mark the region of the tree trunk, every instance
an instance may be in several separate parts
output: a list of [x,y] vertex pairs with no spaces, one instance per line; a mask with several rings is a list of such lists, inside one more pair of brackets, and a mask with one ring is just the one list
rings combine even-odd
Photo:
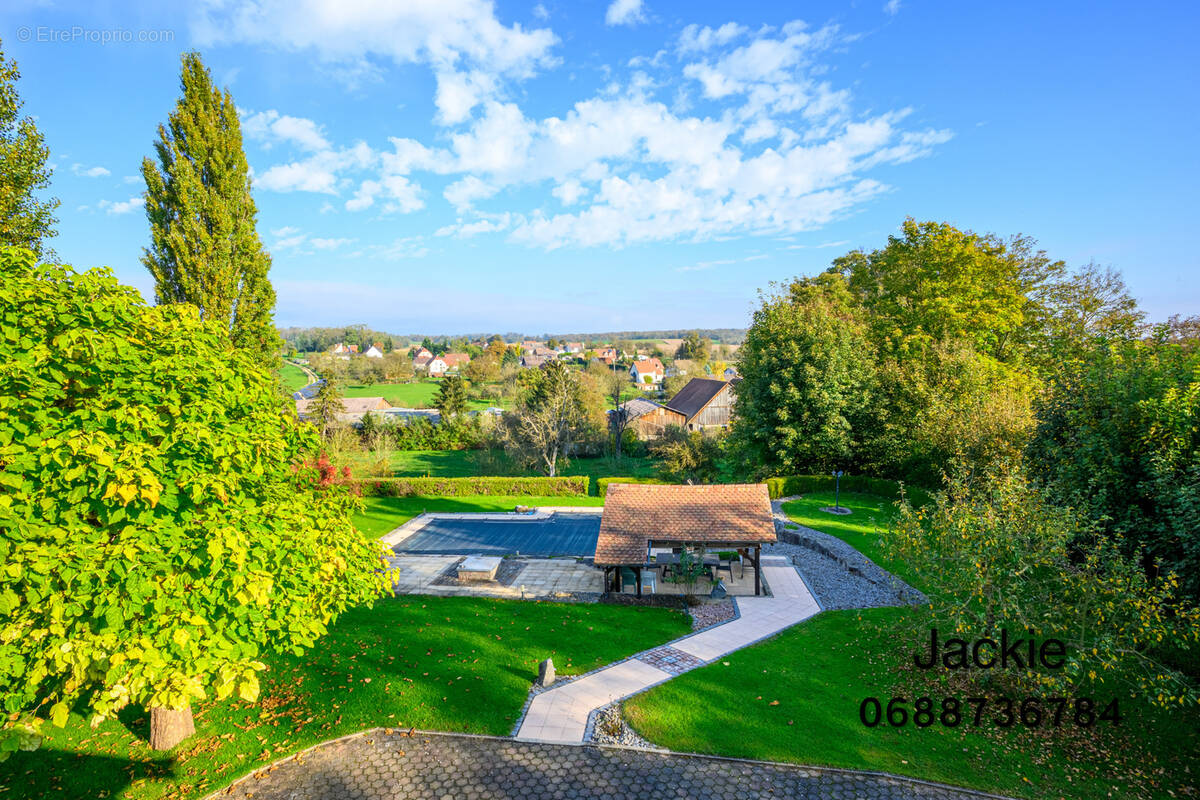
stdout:
[[192,713],[190,705],[181,710],[172,710],[160,707],[150,708],[150,737],[149,742],[152,749],[159,750],[168,750],[174,747],[195,732]]

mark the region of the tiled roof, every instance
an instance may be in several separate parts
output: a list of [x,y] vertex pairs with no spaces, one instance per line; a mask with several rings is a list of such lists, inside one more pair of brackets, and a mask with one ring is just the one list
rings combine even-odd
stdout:
[[762,484],[684,485],[610,484],[607,491],[595,557],[596,565],[642,564],[646,560],[649,541],[703,544],[766,544],[776,540],[767,486]]
[[471,359],[469,355],[464,353],[447,353],[441,357],[448,367],[459,366],[469,363]]
[[666,404],[668,408],[680,412],[689,420],[715,398],[718,393],[728,385],[726,381],[713,379],[693,378],[673,397]]
[[662,374],[664,371],[664,367],[661,361],[655,357],[635,362],[633,366],[640,374],[653,374],[651,373]]

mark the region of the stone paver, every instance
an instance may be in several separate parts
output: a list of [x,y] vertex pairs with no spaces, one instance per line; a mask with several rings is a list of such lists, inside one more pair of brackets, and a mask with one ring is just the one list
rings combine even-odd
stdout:
[[668,645],[660,647],[639,654],[635,657],[641,661],[673,675],[677,675],[703,665],[704,662],[682,651]]
[[571,682],[552,688],[533,697],[516,734],[517,738],[550,742],[579,743],[585,740],[588,716],[595,710],[779,632],[812,616],[821,610],[797,572],[782,558],[764,559],[762,572],[773,593],[771,597],[736,598],[740,617],[671,643],[669,648],[683,656],[667,661],[654,654],[664,648],[655,648]]
[[401,732],[378,729],[325,744],[254,774],[210,797],[264,800],[527,800],[657,798],[692,798],[696,800],[766,800],[770,798],[867,798],[871,800],[963,800],[987,795],[890,776],[769,763],[741,761],[609,747],[557,745],[488,737],[417,733],[410,737]]
[[470,583],[454,586],[437,585],[434,580],[462,556],[422,555],[392,555],[388,556],[389,564],[399,569],[395,586],[396,594],[465,595],[512,598],[550,598],[564,594],[601,593],[603,589],[603,572],[590,565],[566,558],[552,559],[523,559],[524,566],[512,586],[491,582]]

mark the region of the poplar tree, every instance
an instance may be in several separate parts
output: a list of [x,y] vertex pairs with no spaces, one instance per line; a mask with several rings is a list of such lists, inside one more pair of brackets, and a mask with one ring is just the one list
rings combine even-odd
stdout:
[[53,227],[57,221],[54,212],[60,204],[57,199],[38,200],[35,193],[49,185],[51,171],[46,165],[49,152],[42,135],[31,117],[19,118],[22,103],[16,87],[20,74],[15,62],[6,59],[0,47],[0,244],[21,247],[31,250],[39,258],[54,258],[54,252],[45,247],[43,240],[55,236]]
[[157,303],[190,303],[198,307],[203,318],[217,321],[229,334],[234,344],[265,364],[274,361],[280,343],[271,319],[276,297],[267,276],[271,261],[256,232],[256,213],[237,111],[230,93],[215,88],[198,52],[183,55],[181,81],[182,95],[166,125],[158,126],[157,161],[145,158],[141,169],[147,186],[145,206],[151,229],[151,247],[143,251],[142,261],[155,278]]

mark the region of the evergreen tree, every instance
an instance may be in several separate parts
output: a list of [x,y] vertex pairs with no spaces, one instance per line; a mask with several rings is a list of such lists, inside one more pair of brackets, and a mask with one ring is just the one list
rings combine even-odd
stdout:
[[465,411],[467,402],[465,383],[461,377],[452,376],[444,379],[440,384],[435,402],[435,406],[445,418],[457,417]]
[[230,94],[216,89],[197,52],[184,54],[181,81],[183,95],[165,126],[158,126],[157,162],[144,158],[142,170],[147,186],[146,209],[151,229],[151,247],[144,251],[142,261],[155,278],[157,303],[190,303],[200,307],[202,318],[216,320],[227,330],[234,344],[265,364],[274,361],[280,341],[271,321],[276,297],[267,276],[271,261],[256,232],[256,212],[237,112]]
[[345,412],[340,390],[332,375],[327,375],[309,407],[308,414],[311,421],[317,425],[323,436],[328,437],[338,423],[338,415]]
[[57,222],[54,212],[59,205],[58,199],[37,200],[35,192],[48,187],[51,171],[45,164],[49,154],[42,135],[31,117],[18,118],[22,103],[15,86],[20,76],[16,63],[5,58],[0,47],[0,245],[18,246],[31,250],[40,259],[54,259],[54,252],[45,247],[44,240],[56,235],[53,227]]

